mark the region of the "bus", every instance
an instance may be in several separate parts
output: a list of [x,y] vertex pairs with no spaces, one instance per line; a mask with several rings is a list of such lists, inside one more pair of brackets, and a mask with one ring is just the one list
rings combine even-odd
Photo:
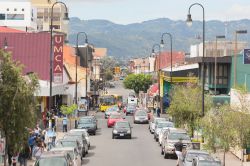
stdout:
[[122,103],[122,96],[117,95],[113,94],[115,95],[104,95],[99,97],[99,109],[101,112],[105,112],[107,108],[117,105],[120,107]]

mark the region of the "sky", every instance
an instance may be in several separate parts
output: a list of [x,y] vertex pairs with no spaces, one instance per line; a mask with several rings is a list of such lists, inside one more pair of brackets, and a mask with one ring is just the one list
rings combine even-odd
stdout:
[[[111,21],[115,23],[122,24],[138,23],[149,20],[160,18],[168,18],[174,20],[186,20],[186,16],[188,11],[189,6],[195,2],[200,3],[204,6],[205,10],[205,20],[217,20],[226,21],[244,19],[250,19],[250,0],[60,0],[66,3],[69,8],[69,13],[70,17],[78,17],[83,20],[98,19],[103,19]],[[193,20],[202,20],[202,9],[198,6],[194,6],[191,10]],[[30,1],[28,0],[0,0],[1,1]]]
[[[204,6],[205,10],[205,20],[219,20],[226,21],[244,19],[250,19],[250,0],[187,0],[61,0],[66,3],[70,10],[69,15],[72,17],[78,17],[83,20],[98,19],[104,19],[120,24],[125,24],[136,23],[140,22],[154,19],[159,18],[167,18],[175,20],[186,20],[186,16],[190,5],[196,2],[200,3]],[[198,6],[194,6],[191,10],[193,20],[202,20],[202,9]]]

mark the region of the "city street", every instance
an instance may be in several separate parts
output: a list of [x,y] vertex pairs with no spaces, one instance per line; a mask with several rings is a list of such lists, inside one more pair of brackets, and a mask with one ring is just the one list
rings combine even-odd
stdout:
[[[148,128],[148,124],[133,124],[132,115],[125,118],[129,120],[132,126],[132,139],[112,139],[112,128],[107,128],[106,120],[103,113],[99,112],[97,115],[99,125],[99,129],[96,136],[91,136],[91,150],[87,156],[84,160],[84,164],[90,166],[96,166],[100,165],[111,166],[117,166],[115,165],[124,166],[130,165],[135,166],[147,166],[158,165],[156,166],[165,165],[172,166],[176,165],[176,159],[164,159],[160,152],[160,148],[158,144],[154,141],[153,136],[149,133]],[[121,82],[118,82],[116,88],[108,89],[109,94],[113,93],[120,94],[127,96],[130,91],[123,88]]]

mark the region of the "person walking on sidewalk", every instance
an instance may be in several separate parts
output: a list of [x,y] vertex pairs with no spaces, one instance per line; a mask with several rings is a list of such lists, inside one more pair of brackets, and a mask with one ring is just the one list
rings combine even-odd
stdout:
[[68,120],[66,114],[63,118],[62,122],[63,126],[63,132],[67,132],[67,126]]
[[180,159],[181,161],[183,157],[181,156],[183,156],[182,153],[183,146],[182,139],[181,140],[180,138],[178,142],[174,144],[175,150],[175,152],[178,158],[177,161],[177,166],[179,166]]
[[28,144],[26,142],[22,149],[20,153],[19,154],[18,160],[20,164],[20,166],[27,166],[27,161],[29,157],[30,153],[30,149]]
[[160,107],[157,107],[156,111],[157,115],[157,117],[160,117],[161,110]]

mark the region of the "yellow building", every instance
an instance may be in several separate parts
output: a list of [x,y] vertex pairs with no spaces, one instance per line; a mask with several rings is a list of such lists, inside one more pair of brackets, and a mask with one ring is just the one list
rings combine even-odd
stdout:
[[[31,0],[32,6],[36,7],[37,9],[37,23],[38,31],[49,31],[50,29],[50,22],[52,6],[56,1],[57,0]],[[61,32],[67,35],[68,33],[68,23],[64,22],[63,20],[65,11],[66,11],[65,7],[61,4],[57,4],[54,8],[53,15],[54,15],[53,24],[54,31]]]

